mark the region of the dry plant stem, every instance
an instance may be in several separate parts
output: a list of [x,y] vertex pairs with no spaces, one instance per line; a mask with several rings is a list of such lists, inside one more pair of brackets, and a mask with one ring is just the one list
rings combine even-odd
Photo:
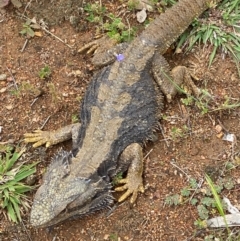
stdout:
[[[71,46],[66,43],[61,39],[52,33],[48,30],[47,30],[45,26],[43,26],[39,23],[37,23],[41,28],[41,29],[55,38],[70,48],[72,48],[72,46]],[[23,14],[20,14],[22,18],[24,18],[26,20],[32,20]]]
[[152,148],[143,158],[144,161],[150,154],[153,150]]
[[30,0],[27,4],[23,12],[23,16],[24,15],[27,9],[30,5],[32,1],[33,0]]
[[23,228],[24,226],[24,229],[28,237],[29,241],[33,241],[30,236],[28,230],[26,228],[25,224],[22,222],[21,221]]
[[167,140],[170,140],[170,138],[166,138],[166,137],[162,128],[161,124],[159,122],[159,128],[164,139],[162,140],[165,141],[167,147],[169,147],[169,144]]
[[50,118],[51,116],[52,115],[48,116],[46,120],[45,120],[43,124],[40,128],[40,130],[42,130]]
[[205,179],[201,178],[196,189],[194,191],[189,200],[189,203],[191,201],[195,194],[198,189],[200,189],[204,181],[204,180]]
[[12,80],[16,89],[18,90],[18,87],[15,79],[11,71],[8,67],[6,67],[12,78]]
[[219,124],[223,129],[226,133],[229,133],[229,131],[222,123],[218,118],[217,120]]
[[107,213],[106,216],[107,218],[111,216],[112,216],[113,213],[116,209],[118,207],[124,203],[124,202],[120,204],[118,203],[117,203],[111,208],[110,209]]
[[58,40],[70,48],[72,48],[72,46],[71,46],[66,43],[61,39],[52,33],[44,27],[41,26],[42,31],[43,30]]
[[34,104],[38,99],[38,97],[34,99],[30,105],[32,107]]
[[25,49],[28,42],[28,39],[26,39],[22,48],[20,51],[21,52],[23,52]]
[[188,181],[191,177],[190,175],[189,175],[184,171],[182,170],[184,169],[182,169],[178,166],[172,161],[169,163],[172,165],[182,172],[182,173],[186,175]]

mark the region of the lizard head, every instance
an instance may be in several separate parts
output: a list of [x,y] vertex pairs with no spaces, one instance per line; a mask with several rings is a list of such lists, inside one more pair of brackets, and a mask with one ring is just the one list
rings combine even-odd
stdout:
[[110,190],[112,185],[107,181],[104,180],[97,175],[86,178],[79,176],[71,175],[71,171],[73,172],[72,162],[74,158],[71,152],[61,151],[54,156],[51,164],[48,169],[43,178],[43,183],[37,191],[34,200],[30,216],[30,222],[33,226],[42,227],[46,227],[51,226],[74,216],[79,216],[91,213],[108,206],[114,201]]

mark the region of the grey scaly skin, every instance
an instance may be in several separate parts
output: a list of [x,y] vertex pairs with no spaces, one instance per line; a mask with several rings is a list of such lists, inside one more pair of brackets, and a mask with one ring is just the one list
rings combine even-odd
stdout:
[[[153,132],[157,125],[159,113],[163,104],[162,91],[170,102],[177,89],[170,83],[166,81],[165,73],[170,74],[177,84],[185,81],[191,87],[194,94],[198,95],[199,91],[193,83],[185,67],[179,66],[173,69],[171,73],[168,68],[168,64],[162,56],[168,48],[183,32],[189,26],[193,20],[209,7],[211,0],[180,0],[177,4],[155,19],[143,33],[130,43],[123,53],[124,59],[116,62],[109,66],[105,67],[98,73],[94,77],[86,92],[80,111],[81,124],[71,125],[52,132],[37,131],[32,134],[25,134],[25,142],[35,142],[34,147],[44,144],[50,146],[73,137],[73,148],[71,152],[60,151],[54,158],[43,179],[43,183],[36,193],[32,207],[30,221],[33,226],[44,227],[54,225],[71,217],[85,215],[110,206],[113,202],[111,179],[119,171],[129,170],[125,179],[120,180],[121,187],[116,188],[117,191],[127,191],[120,197],[119,202],[124,200],[131,195],[130,203],[135,202],[138,192],[144,192],[142,179],[143,163],[142,144],[153,136]],[[151,70],[156,82],[152,78]]]

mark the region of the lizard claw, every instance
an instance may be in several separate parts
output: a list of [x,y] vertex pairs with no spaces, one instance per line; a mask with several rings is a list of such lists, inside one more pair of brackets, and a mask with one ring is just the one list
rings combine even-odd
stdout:
[[27,143],[31,143],[36,142],[33,145],[34,148],[38,147],[42,145],[46,144],[46,147],[48,147],[54,144],[54,142],[51,137],[51,133],[47,131],[35,130],[34,133],[25,133],[24,136],[24,141]]
[[98,41],[96,40],[94,41],[93,41],[85,45],[78,50],[78,54],[79,52],[80,54],[86,51],[87,51],[87,54],[91,54],[95,52],[99,46]]
[[131,204],[135,202],[137,198],[138,192],[144,192],[144,187],[142,181],[142,177],[133,177],[133,176],[130,178],[128,177],[124,179],[122,179],[117,183],[122,184],[126,184],[120,187],[115,188],[115,191],[121,191],[128,190],[117,200],[120,202],[124,201],[124,200],[132,194],[130,201]]

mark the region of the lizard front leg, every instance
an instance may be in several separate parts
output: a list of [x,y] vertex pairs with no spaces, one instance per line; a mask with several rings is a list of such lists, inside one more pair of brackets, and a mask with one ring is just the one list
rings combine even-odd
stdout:
[[66,140],[73,139],[73,145],[74,147],[77,141],[77,136],[79,132],[80,124],[81,123],[75,123],[77,124],[72,124],[58,129],[54,131],[47,131],[37,130],[33,132],[35,133],[25,133],[24,136],[24,141],[27,143],[34,143],[33,146],[35,148],[45,144],[47,148],[48,147],[55,144],[62,142]]
[[104,37],[95,40],[85,45],[78,50],[78,53],[83,54],[81,53],[87,52],[85,53],[89,54],[93,53],[92,62],[95,66],[99,66],[100,67],[108,65],[112,63],[118,58],[118,54],[120,54],[124,52],[128,46],[128,44],[126,43],[122,43],[118,44],[116,40],[108,37],[109,36],[102,36]]
[[130,145],[123,151],[123,152],[120,157],[120,164],[123,165],[130,162],[130,165],[128,169],[127,177],[118,181],[118,184],[124,184],[123,186],[115,188],[115,191],[122,191],[126,190],[126,192],[120,197],[118,201],[121,202],[125,200],[128,196],[132,195],[131,200],[130,198],[130,203],[134,203],[136,200],[138,192],[144,192],[143,179],[142,180],[143,166],[143,155],[142,148],[138,143],[134,143]]

